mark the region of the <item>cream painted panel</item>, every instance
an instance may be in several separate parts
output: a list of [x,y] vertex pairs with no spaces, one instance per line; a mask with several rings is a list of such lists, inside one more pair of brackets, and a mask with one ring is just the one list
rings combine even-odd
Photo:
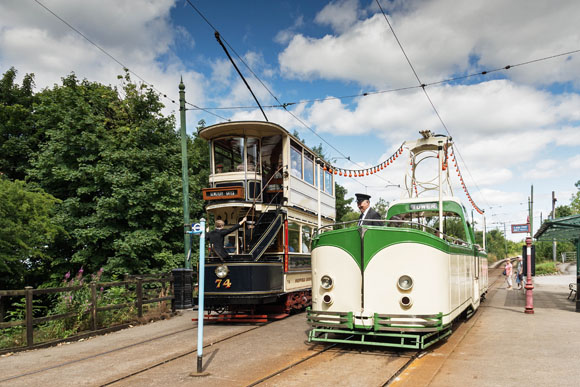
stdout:
[[[359,312],[361,308],[361,272],[358,266],[350,255],[340,248],[331,246],[322,246],[314,249],[312,253],[312,309],[319,311],[352,312]],[[320,278],[324,275],[329,275],[334,281],[334,286],[329,290],[324,290],[320,285]],[[322,296],[328,293],[330,293],[334,301],[330,306],[322,302]]]
[[306,273],[290,273],[285,275],[284,287],[284,291],[287,292],[295,291],[305,289],[305,290],[310,288],[312,283],[312,276],[310,272]]
[[[382,314],[435,314],[440,312],[449,313],[449,255],[431,247],[420,244],[404,243],[387,247],[377,253],[369,263],[365,271],[364,282],[364,308],[366,312],[374,312]],[[397,281],[401,275],[410,275],[415,283],[410,291],[404,292],[397,287]],[[400,300],[403,295],[409,295],[413,301],[413,305],[407,309],[400,306]]]

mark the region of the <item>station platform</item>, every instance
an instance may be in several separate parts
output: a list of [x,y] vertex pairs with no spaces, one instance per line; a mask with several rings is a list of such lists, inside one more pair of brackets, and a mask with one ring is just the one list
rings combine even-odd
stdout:
[[424,356],[413,361],[391,385],[396,386],[553,386],[580,386],[580,313],[575,313],[575,303],[567,298],[569,294],[568,284],[575,281],[575,276],[559,275],[534,278],[534,314],[525,314],[525,294],[523,290],[507,290],[504,278],[497,268],[490,276],[490,280],[497,278],[480,309],[471,319],[461,325],[446,341]]

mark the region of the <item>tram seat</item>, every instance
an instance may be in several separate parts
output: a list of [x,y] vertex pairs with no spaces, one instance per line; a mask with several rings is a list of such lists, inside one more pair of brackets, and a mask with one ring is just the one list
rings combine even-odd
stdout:
[[[577,284],[575,283],[570,283],[569,285],[570,293],[568,297],[569,300],[570,298],[573,294],[577,292]],[[575,299],[573,298],[572,298],[573,300]]]

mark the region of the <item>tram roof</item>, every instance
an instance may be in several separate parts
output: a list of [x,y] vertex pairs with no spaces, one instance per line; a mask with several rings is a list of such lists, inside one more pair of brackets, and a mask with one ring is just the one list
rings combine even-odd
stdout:
[[538,241],[577,241],[580,237],[580,215],[575,215],[571,216],[558,218],[544,222],[534,236]]
[[260,137],[270,136],[278,134],[283,134],[293,136],[285,129],[281,126],[272,122],[258,121],[234,121],[232,122],[225,122],[202,128],[198,131],[198,135],[206,140],[208,140],[226,135]]

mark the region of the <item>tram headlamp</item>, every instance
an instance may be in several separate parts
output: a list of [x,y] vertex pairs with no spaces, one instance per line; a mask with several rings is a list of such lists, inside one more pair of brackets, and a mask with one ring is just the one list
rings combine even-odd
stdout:
[[400,303],[403,308],[409,308],[412,306],[413,302],[410,296],[404,296],[400,299]]
[[322,298],[323,303],[329,306],[332,305],[333,301],[334,301],[331,293],[326,293],[328,294],[324,294]]
[[332,288],[333,284],[333,280],[330,276],[326,275],[323,275],[321,278],[320,283],[322,288],[326,290],[328,290]]
[[401,290],[405,291],[410,290],[413,286],[413,281],[411,277],[407,275],[402,275],[398,280],[397,285]]
[[229,268],[224,264],[217,266],[214,272],[215,272],[216,276],[221,279],[225,278],[227,276],[229,272]]

